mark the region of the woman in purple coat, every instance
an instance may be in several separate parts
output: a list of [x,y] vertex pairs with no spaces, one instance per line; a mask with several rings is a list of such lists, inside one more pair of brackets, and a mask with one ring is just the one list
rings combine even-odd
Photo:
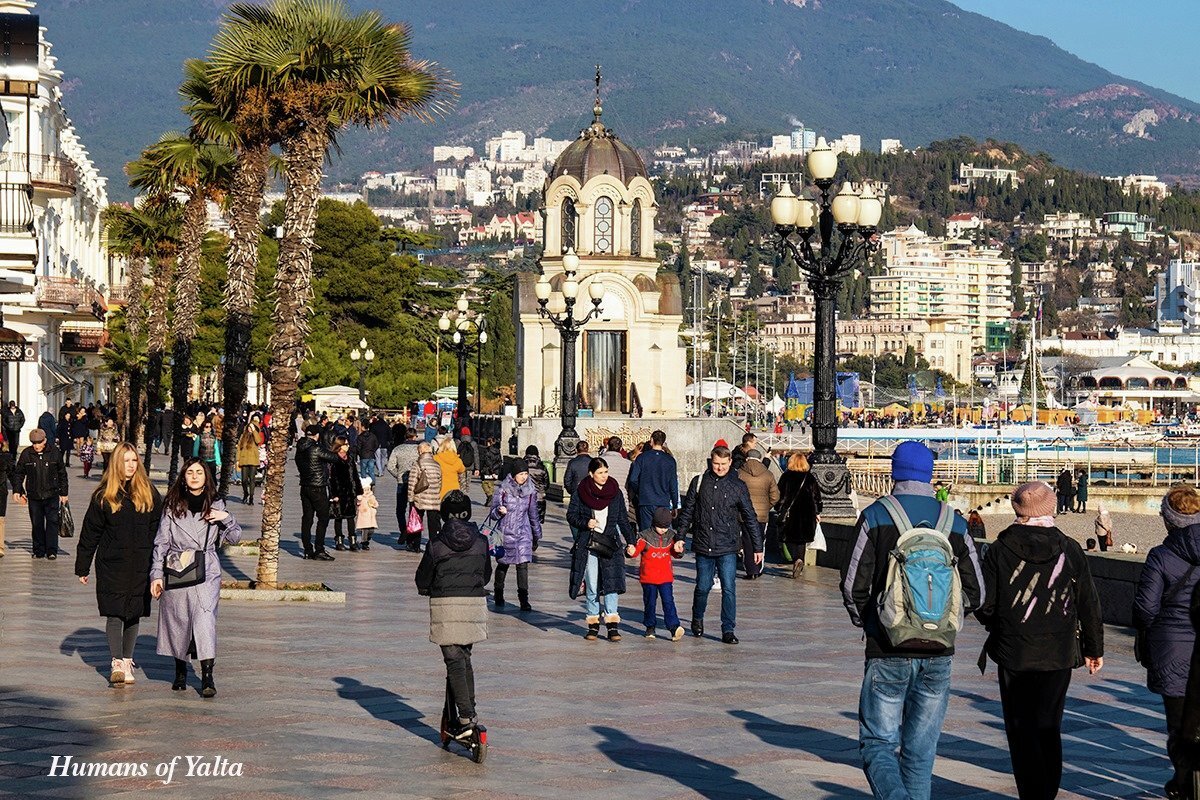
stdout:
[[1134,605],[1134,624],[1142,633],[1146,647],[1143,662],[1147,669],[1147,688],[1163,697],[1168,732],[1167,751],[1176,771],[1166,786],[1167,797],[1186,797],[1191,785],[1190,771],[1186,763],[1186,744],[1180,735],[1193,648],[1196,640],[1196,630],[1190,610],[1196,586],[1200,579],[1200,494],[1190,486],[1176,486],[1169,491],[1163,501],[1161,511],[1168,532],[1163,544],[1150,549],[1138,582]]
[[493,597],[495,608],[505,607],[504,584],[509,565],[516,565],[517,572],[518,595],[521,612],[532,611],[528,598],[528,567],[542,535],[538,506],[537,490],[530,478],[529,470],[525,461],[517,459],[512,462],[511,471],[496,489],[491,501],[491,515],[498,517],[498,526],[503,535],[505,553],[498,558],[498,564],[494,574]]
[[[200,659],[202,672],[201,695],[211,698],[216,693],[213,677],[216,643],[216,620],[222,569],[216,552],[221,544],[241,541],[241,527],[227,510],[224,501],[217,498],[212,474],[200,458],[194,457],[187,460],[175,483],[168,492],[161,524],[156,538],[150,570],[151,594],[160,599],[157,654],[174,656],[176,669],[172,690],[185,690],[188,658]],[[205,550],[205,581],[193,586],[164,591],[164,559],[170,558],[176,564],[190,562],[193,552]]]

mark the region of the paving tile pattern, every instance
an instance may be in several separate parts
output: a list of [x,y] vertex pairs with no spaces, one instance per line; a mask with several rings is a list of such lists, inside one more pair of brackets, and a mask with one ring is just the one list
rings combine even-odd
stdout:
[[[725,646],[716,638],[642,639],[640,594],[631,565],[630,592],[622,597],[623,642],[584,642],[583,606],[567,598],[568,532],[561,507],[550,506],[546,539],[530,572],[534,613],[492,614],[488,639],[474,648],[479,712],[489,728],[491,750],[484,766],[435,745],[445,677],[438,649],[428,641],[428,603],[415,592],[412,577],[418,558],[397,548],[390,478],[380,488],[382,533],[369,553],[339,553],[336,563],[306,562],[298,558],[299,498],[294,478],[288,478],[282,579],[325,582],[347,592],[347,604],[221,602],[215,699],[201,699],[194,676],[187,692],[171,692],[172,662],[155,654],[155,616],[142,623],[136,659],[142,668],[134,687],[107,688],[108,652],[92,589],[73,577],[74,539],[57,562],[31,559],[26,509],[9,502],[9,555],[0,560],[0,797],[227,798],[574,798],[869,798],[858,755],[856,713],[863,645],[841,607],[834,573],[813,569],[797,582],[773,575],[738,585],[740,646]],[[1145,690],[1127,631],[1109,628],[1106,668],[1095,678],[1076,671],[1065,718],[1066,771],[1062,798],[1158,798],[1168,776],[1161,702]],[[983,677],[973,664],[984,637],[973,623],[960,639],[950,705],[936,768],[934,798],[1014,797],[993,668]],[[147,763],[149,777],[49,777],[55,754],[86,762]],[[186,755],[242,763],[242,777],[186,776]],[[677,563],[676,597],[687,619],[695,573],[689,558]],[[226,573],[239,579],[254,574],[254,558],[223,557]],[[232,510],[253,539],[262,508],[234,505]],[[94,484],[74,477],[72,504],[82,510]],[[156,765],[180,756],[170,786],[153,776]],[[719,630],[716,596],[710,603],[708,627]]]

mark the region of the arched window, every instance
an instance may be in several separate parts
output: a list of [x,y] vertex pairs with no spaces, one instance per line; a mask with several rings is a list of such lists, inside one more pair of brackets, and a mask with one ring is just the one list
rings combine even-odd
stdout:
[[642,231],[642,205],[640,199],[635,199],[632,209],[631,216],[631,233],[630,252],[632,256],[637,257],[642,255],[641,241]]
[[561,249],[564,254],[570,248],[578,253],[577,232],[577,214],[574,201],[570,198],[564,198],[561,207]]
[[595,203],[594,234],[595,243],[594,252],[599,253],[613,253],[613,203],[610,197],[600,196]]

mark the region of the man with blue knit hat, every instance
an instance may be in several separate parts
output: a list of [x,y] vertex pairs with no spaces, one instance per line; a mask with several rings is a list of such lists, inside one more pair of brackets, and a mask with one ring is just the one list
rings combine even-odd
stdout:
[[890,800],[929,800],[937,745],[947,707],[954,633],[961,627],[963,616],[982,605],[984,588],[980,559],[962,516],[935,497],[931,483],[935,454],[919,441],[899,443],[892,455],[893,491],[864,509],[857,523],[857,537],[841,584],[844,603],[855,626],[863,628],[866,642],[864,678],[860,698],[860,749],[866,774],[875,797]]

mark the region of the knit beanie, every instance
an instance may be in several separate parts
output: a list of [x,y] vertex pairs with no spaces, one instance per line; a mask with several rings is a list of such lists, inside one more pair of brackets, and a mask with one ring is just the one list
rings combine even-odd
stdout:
[[443,497],[440,504],[440,514],[443,519],[451,519],[470,520],[472,509],[470,500],[461,490],[452,490]]
[[1028,518],[1054,516],[1056,509],[1056,496],[1054,491],[1047,483],[1040,481],[1024,483],[1014,491],[1011,500],[1012,507],[1017,517]]
[[670,509],[666,508],[659,508],[654,511],[652,519],[652,524],[654,527],[671,528],[673,524],[673,517]]
[[928,483],[932,480],[935,455],[925,444],[914,441],[905,441],[898,445],[892,453],[892,478],[896,481],[917,481]]

